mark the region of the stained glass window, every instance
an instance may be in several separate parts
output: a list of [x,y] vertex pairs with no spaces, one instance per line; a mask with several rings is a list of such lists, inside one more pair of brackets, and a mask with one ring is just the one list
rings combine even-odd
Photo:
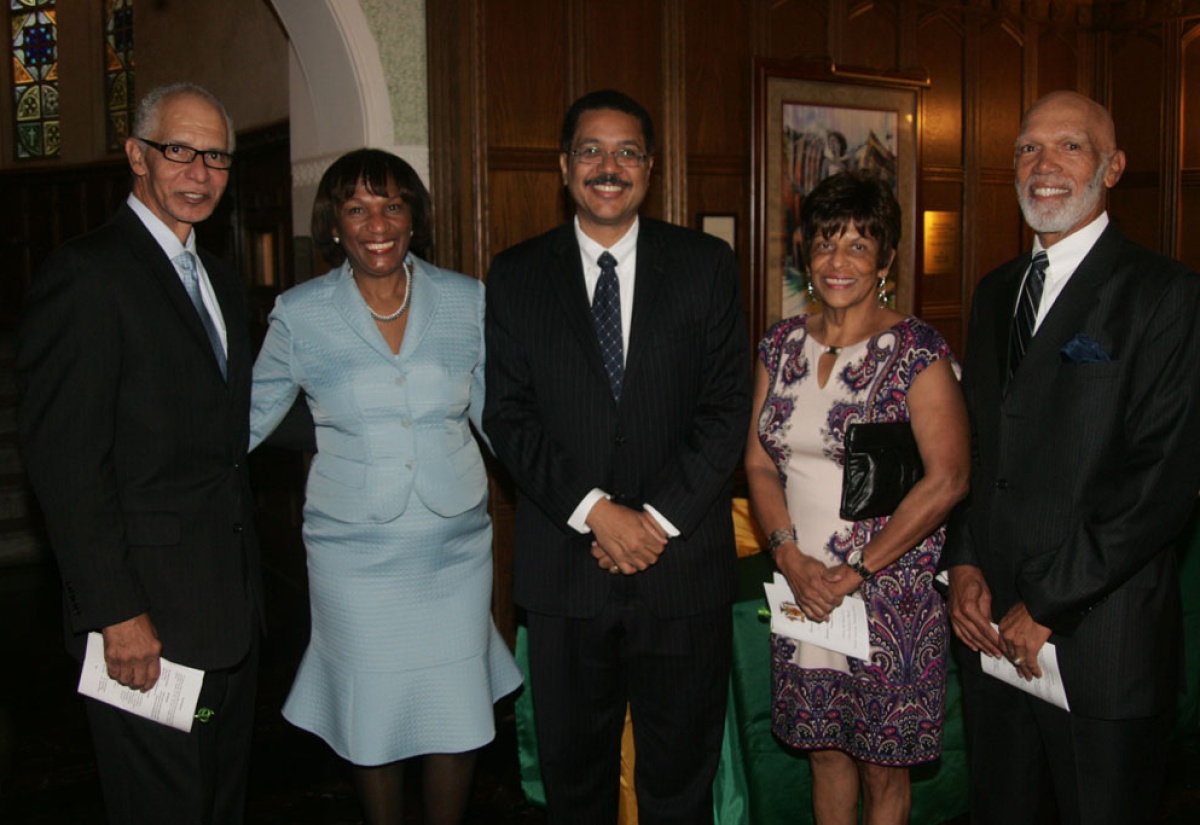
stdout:
[[104,69],[107,119],[107,148],[113,151],[121,149],[125,139],[129,134],[134,103],[134,61],[133,0],[102,0],[104,8],[105,63]]
[[58,67],[56,4],[53,0],[9,0],[11,19],[16,136],[16,154],[18,159],[58,157],[60,143],[59,122]]

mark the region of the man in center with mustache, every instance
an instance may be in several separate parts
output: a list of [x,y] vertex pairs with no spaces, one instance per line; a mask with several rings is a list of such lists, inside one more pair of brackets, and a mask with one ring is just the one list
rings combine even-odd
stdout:
[[644,107],[618,91],[598,91],[578,99],[568,111],[562,127],[560,163],[563,183],[575,205],[576,219],[497,255],[488,275],[486,433],[519,487],[515,544],[515,599],[527,611],[530,677],[549,823],[613,825],[617,820],[621,739],[627,703],[631,709],[637,754],[634,777],[642,825],[712,822],[712,784],[721,746],[731,650],[731,606],[736,590],[736,556],[730,508],[730,478],[742,450],[750,408],[750,358],[736,263],[729,245],[699,232],[639,216],[654,162],[655,140],[652,122]]

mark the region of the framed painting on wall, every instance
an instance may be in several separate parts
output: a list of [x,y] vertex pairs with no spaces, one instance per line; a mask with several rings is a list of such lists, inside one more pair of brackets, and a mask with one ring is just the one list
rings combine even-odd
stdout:
[[755,190],[752,233],[755,245],[753,316],[763,331],[775,321],[808,311],[807,282],[799,217],[805,197],[825,178],[843,171],[866,171],[882,178],[893,187],[902,210],[902,235],[888,285],[889,302],[903,313],[913,311],[916,258],[918,128],[919,94],[926,80],[841,73],[833,66],[792,65],[758,61],[755,76],[754,149]]

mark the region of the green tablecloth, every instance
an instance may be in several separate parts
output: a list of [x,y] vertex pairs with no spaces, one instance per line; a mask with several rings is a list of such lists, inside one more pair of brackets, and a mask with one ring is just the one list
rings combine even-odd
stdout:
[[[769,624],[757,615],[765,602],[760,583],[770,580],[774,568],[763,555],[757,555],[739,560],[740,596],[733,609],[734,635],[730,698],[721,759],[713,791],[716,825],[791,825],[813,823],[808,762],[804,755],[780,745],[771,734],[770,703]],[[950,664],[943,755],[939,761],[913,769],[912,825],[936,825],[967,812],[967,773],[959,679],[954,662]],[[1185,628],[1187,693],[1180,698],[1176,734],[1194,734],[1200,725],[1200,548],[1200,519],[1194,519],[1181,567]],[[523,790],[532,803],[544,805],[533,723],[531,694],[528,683],[516,701],[517,729]],[[518,628],[517,659],[526,674],[527,649],[524,627]]]

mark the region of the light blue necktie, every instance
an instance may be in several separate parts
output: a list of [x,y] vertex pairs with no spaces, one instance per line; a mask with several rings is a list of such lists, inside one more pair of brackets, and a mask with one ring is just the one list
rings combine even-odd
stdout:
[[608,375],[614,400],[620,401],[623,376],[623,337],[622,333],[619,279],[616,270],[616,260],[607,250],[598,259],[601,273],[594,292],[592,307],[593,322],[596,331],[604,365]]
[[223,378],[227,378],[227,370],[226,355],[216,326],[202,299],[199,284],[199,276],[193,254],[189,251],[185,251],[173,260],[188,295],[201,320],[217,360]]

